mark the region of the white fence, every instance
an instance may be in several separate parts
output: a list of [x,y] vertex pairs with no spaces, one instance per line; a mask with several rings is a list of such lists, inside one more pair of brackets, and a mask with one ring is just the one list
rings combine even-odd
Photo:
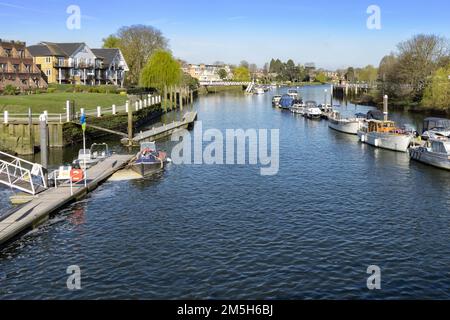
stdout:
[[[49,113],[46,111],[42,112],[46,115],[48,122],[59,122],[61,123],[70,122],[75,119],[78,119],[84,111],[87,116],[100,117],[107,115],[117,115],[121,113],[127,113],[130,107],[134,108],[133,111],[138,111],[161,103],[161,96],[156,96],[148,95],[148,97],[142,100],[137,100],[132,107],[128,100],[125,105],[119,106],[113,105],[110,107],[106,107],[98,106],[93,109],[87,109],[81,108],[72,115],[71,112],[70,101],[66,101],[65,113]],[[8,111],[4,111],[0,116],[0,123],[7,124],[11,122],[28,120],[29,116],[29,113],[12,113]],[[39,119],[40,113],[32,114],[33,121]]]

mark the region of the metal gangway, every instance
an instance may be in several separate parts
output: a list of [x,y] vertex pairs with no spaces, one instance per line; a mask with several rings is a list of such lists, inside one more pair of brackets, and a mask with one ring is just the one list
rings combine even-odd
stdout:
[[34,196],[47,188],[47,182],[44,175],[44,168],[39,164],[33,163],[14,156],[0,151],[0,183],[9,187],[9,188],[18,190],[30,194]]

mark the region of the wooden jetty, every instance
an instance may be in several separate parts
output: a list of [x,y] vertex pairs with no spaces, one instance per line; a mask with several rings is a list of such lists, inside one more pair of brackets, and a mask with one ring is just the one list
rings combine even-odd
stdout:
[[71,202],[81,198],[98,187],[103,182],[116,172],[126,166],[132,159],[134,155],[113,155],[98,164],[87,170],[87,186],[82,182],[75,184],[71,187],[70,183],[64,183],[55,188],[48,189],[38,194],[33,200],[26,204],[8,211],[4,213],[0,213],[0,246],[26,231],[36,227],[48,220],[50,214],[61,208]]
[[171,135],[173,133],[178,130],[185,129],[189,129],[197,119],[197,112],[187,112],[181,121],[176,121],[141,133],[135,136],[130,143],[129,138],[125,138],[121,140],[122,144],[127,145],[131,145],[138,146],[142,142],[149,142],[158,140]]

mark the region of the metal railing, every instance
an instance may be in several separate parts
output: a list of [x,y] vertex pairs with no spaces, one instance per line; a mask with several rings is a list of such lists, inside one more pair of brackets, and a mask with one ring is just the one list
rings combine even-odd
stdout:
[[45,189],[48,187],[45,179],[43,167],[39,164],[33,163],[11,155],[0,151],[0,183],[9,187],[32,195],[36,195],[40,187]]

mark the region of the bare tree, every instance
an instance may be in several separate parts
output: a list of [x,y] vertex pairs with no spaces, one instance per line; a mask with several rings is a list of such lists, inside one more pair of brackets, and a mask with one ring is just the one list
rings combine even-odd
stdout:
[[120,48],[122,51],[129,67],[130,71],[128,74],[128,79],[130,83],[137,84],[142,70],[152,54],[158,49],[168,50],[168,40],[163,35],[161,31],[151,26],[139,25],[135,25],[127,27],[123,27],[118,30],[116,37],[120,39]]

